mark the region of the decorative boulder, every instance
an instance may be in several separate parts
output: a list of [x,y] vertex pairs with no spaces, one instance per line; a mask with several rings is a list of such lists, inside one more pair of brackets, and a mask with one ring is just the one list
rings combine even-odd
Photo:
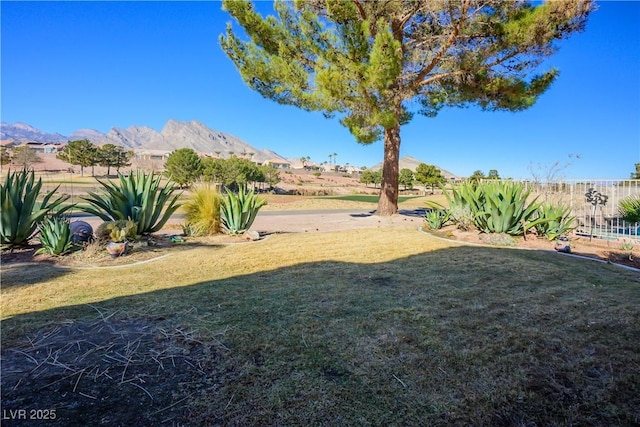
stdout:
[[69,224],[72,236],[71,239],[73,243],[78,243],[89,242],[93,237],[93,229],[89,223],[82,221],[76,221]]
[[260,240],[260,236],[258,232],[254,231],[248,231],[250,230],[246,231],[245,232],[243,235],[244,238],[249,241],[255,241]]

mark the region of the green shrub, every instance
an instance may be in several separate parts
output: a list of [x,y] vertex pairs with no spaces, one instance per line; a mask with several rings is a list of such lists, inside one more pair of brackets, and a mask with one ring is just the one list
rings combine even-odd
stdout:
[[619,212],[621,219],[627,222],[634,224],[640,222],[640,196],[630,196],[619,201]]
[[576,226],[575,217],[571,215],[571,211],[569,207],[560,204],[556,205],[549,203],[544,203],[538,207],[536,215],[539,220],[535,225],[535,229],[538,235],[547,237],[551,241],[552,241],[571,232]]
[[136,240],[138,226],[134,221],[128,220],[118,220],[116,221],[106,221],[99,225],[95,232],[96,239],[101,243],[105,243],[110,241],[117,242],[122,242],[126,240]]
[[39,238],[42,247],[35,252],[37,254],[45,253],[56,256],[64,255],[72,250],[74,246],[72,239],[70,224],[68,220],[57,215],[47,218],[37,225],[40,232]]
[[463,231],[469,231],[475,229],[475,222],[474,215],[471,209],[468,205],[455,205],[449,209],[449,218],[457,227],[459,229]]
[[38,225],[45,217],[56,209],[58,213],[63,213],[74,205],[59,207],[63,202],[67,200],[69,196],[60,196],[52,199],[58,187],[45,194],[39,203],[42,182],[40,177],[36,183],[34,171],[24,171],[8,172],[5,181],[0,186],[0,204],[1,208],[0,219],[0,241],[1,245],[16,246],[27,244],[29,240],[37,231]]
[[183,226],[183,230],[186,235],[193,236],[204,236],[216,234],[221,231],[221,216],[220,212],[221,206],[221,196],[217,189],[211,184],[206,182],[195,184],[190,198],[183,204],[183,210],[185,213],[185,223]]
[[90,206],[79,206],[81,210],[100,217],[103,221],[132,220],[137,224],[137,235],[147,234],[159,231],[173,214],[181,206],[177,202],[180,194],[172,195],[177,189],[171,180],[161,187],[161,175],[147,174],[139,170],[126,176],[118,173],[119,183],[115,184],[107,181],[96,180],[104,187],[102,194],[88,192],[89,196],[81,198],[88,202]]
[[223,231],[228,234],[241,234],[248,230],[254,221],[258,211],[267,201],[263,199],[259,199],[252,191],[247,191],[245,187],[241,187],[238,194],[228,193],[227,197],[222,199],[221,208],[221,218]]

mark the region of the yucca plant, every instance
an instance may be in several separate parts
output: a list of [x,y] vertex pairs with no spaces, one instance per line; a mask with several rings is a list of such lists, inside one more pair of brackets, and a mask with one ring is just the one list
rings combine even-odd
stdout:
[[251,227],[259,210],[267,201],[259,198],[253,191],[248,191],[244,186],[239,189],[238,194],[228,193],[227,197],[222,199],[221,212],[222,228],[225,233],[234,235],[243,233]]
[[137,235],[147,234],[159,231],[173,214],[181,205],[177,202],[181,194],[172,195],[178,188],[170,181],[160,187],[161,177],[152,172],[148,174],[139,170],[126,176],[118,174],[119,183],[97,180],[104,188],[102,194],[88,192],[88,197],[81,197],[90,205],[78,207],[83,211],[97,216],[105,221],[131,220],[137,223]]
[[535,226],[535,229],[538,235],[547,237],[551,241],[567,234],[576,228],[576,224],[575,217],[571,215],[571,211],[569,207],[561,204],[542,203],[538,208],[536,215],[538,219],[545,219],[542,221],[538,221]]
[[640,223],[640,196],[630,196],[619,201],[619,213],[622,220],[631,224]]
[[57,215],[47,218],[37,225],[40,232],[39,238],[42,247],[34,253],[39,254],[46,253],[51,255],[58,256],[66,254],[72,250],[74,246],[70,224],[68,220]]
[[184,203],[182,208],[185,213],[185,222],[183,229],[187,235],[196,236],[205,236],[220,233],[221,229],[221,197],[219,192],[211,183],[205,182],[198,182],[192,188],[192,193],[189,199]]
[[63,213],[74,205],[60,206],[63,202],[67,200],[68,196],[54,197],[58,187],[48,192],[40,200],[40,192],[43,184],[40,177],[36,183],[34,171],[22,171],[16,172],[8,172],[5,181],[0,186],[0,203],[1,207],[0,220],[0,240],[2,245],[6,245],[10,247],[24,245],[32,238],[37,231],[37,225],[49,214],[57,209],[57,213]]

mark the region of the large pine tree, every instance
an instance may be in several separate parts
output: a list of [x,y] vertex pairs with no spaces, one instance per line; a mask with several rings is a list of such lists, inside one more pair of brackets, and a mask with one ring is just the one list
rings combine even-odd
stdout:
[[387,216],[397,212],[400,138],[401,125],[408,123],[415,111],[433,118],[442,107],[475,104],[486,110],[522,110],[530,107],[558,76],[556,69],[536,74],[541,63],[557,49],[556,41],[584,28],[588,15],[594,8],[591,1],[570,0],[552,1],[537,6],[521,1],[476,0],[384,1],[344,0],[275,1],[276,16],[262,17],[248,1],[224,0],[223,7],[242,28],[248,40],[244,41],[235,33],[231,22],[220,40],[223,49],[239,70],[244,81],[266,98],[311,111],[321,111],[330,116],[337,114],[359,143],[368,144],[382,139],[384,143],[383,179],[377,214]]

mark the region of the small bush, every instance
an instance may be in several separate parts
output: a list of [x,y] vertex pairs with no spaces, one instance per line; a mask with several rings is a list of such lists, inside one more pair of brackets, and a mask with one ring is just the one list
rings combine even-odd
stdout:
[[444,209],[429,209],[425,214],[425,222],[429,229],[436,230],[441,229],[444,225],[449,219],[449,212]]
[[138,226],[134,221],[128,220],[119,220],[115,221],[106,221],[99,225],[95,232],[95,237],[98,242],[103,244],[111,241],[116,242],[127,240],[134,240],[138,237],[136,233]]
[[322,176],[321,175],[321,172],[316,171],[316,172],[313,173],[313,176],[318,177]]
[[475,220],[474,215],[470,207],[462,205],[457,205],[452,207],[449,211],[449,215],[450,219],[457,227],[459,229],[463,231],[471,231],[476,227],[474,226]]
[[215,186],[209,183],[203,182],[194,185],[192,193],[189,199],[184,203],[183,208],[185,215],[185,223],[183,227],[184,234],[190,236],[206,236],[220,233],[221,227],[220,211],[221,205],[221,197]]

